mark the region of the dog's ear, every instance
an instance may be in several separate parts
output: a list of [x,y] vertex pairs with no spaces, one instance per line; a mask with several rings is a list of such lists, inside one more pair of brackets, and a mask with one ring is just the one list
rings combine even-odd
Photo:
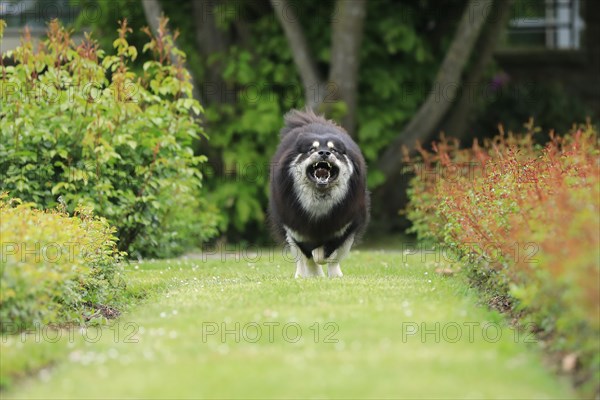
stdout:
[[284,126],[279,133],[281,138],[285,137],[288,133],[296,129],[312,123],[329,124],[334,124],[339,130],[339,127],[331,121],[329,121],[322,116],[315,114],[313,110],[307,107],[303,110],[292,109],[284,115]]
[[292,109],[284,115],[284,126],[279,133],[281,138],[285,137],[288,133],[297,128],[301,127],[310,123],[315,122],[322,120],[325,122],[323,118],[316,115],[313,110],[307,107],[303,110]]

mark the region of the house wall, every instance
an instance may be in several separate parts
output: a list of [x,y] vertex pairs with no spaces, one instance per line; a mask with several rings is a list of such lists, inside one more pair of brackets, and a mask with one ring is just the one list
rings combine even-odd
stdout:
[[596,118],[600,117],[600,39],[600,0],[587,0],[582,2],[582,14],[585,24],[581,50],[518,49],[503,49],[495,53],[495,60],[508,74],[513,82],[524,85],[531,85],[553,83],[559,83],[569,95],[582,100],[594,113]]

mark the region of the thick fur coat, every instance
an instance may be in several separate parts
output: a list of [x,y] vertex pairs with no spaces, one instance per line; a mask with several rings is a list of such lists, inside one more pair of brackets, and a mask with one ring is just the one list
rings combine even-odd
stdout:
[[271,167],[269,217],[273,232],[277,238],[288,243],[296,260],[296,277],[324,275],[320,266],[327,263],[329,276],[342,276],[339,262],[349,252],[351,245],[364,233],[369,217],[369,195],[366,188],[366,165],[360,149],[342,127],[308,110],[304,111],[292,110],[284,118],[285,124],[280,133],[280,144],[273,158]]

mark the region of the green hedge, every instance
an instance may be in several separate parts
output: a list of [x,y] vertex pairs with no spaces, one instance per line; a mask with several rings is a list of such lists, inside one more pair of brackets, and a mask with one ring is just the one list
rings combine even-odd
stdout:
[[93,216],[89,208],[78,208],[72,218],[63,210],[44,211],[33,208],[33,203],[24,203],[19,199],[9,200],[7,194],[0,195],[0,277],[0,331],[13,332],[34,327],[35,324],[60,324],[68,322],[80,322],[84,320],[83,312],[101,306],[116,305],[126,286],[119,263],[124,253],[117,251],[115,231],[105,219]]
[[476,141],[471,149],[459,149],[456,142],[443,140],[435,145],[433,154],[421,149],[421,162],[415,164],[416,177],[411,182],[408,216],[414,224],[412,229],[421,239],[432,240],[445,250],[449,249],[465,256],[460,263],[474,283],[481,287],[495,304],[500,300],[529,329],[538,334],[559,359],[578,360],[568,368],[585,394],[600,393],[600,289],[600,176],[598,172],[600,153],[597,131],[590,125],[582,126],[562,137],[552,134],[544,147],[534,144],[532,138],[539,130],[530,123],[528,136],[501,135],[480,145]]

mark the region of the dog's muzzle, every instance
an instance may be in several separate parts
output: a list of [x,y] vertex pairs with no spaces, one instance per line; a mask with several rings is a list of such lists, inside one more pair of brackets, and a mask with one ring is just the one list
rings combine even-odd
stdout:
[[338,177],[339,173],[339,168],[333,163],[327,159],[323,159],[315,162],[308,167],[306,172],[309,179],[313,181],[319,188],[324,188],[331,183]]

